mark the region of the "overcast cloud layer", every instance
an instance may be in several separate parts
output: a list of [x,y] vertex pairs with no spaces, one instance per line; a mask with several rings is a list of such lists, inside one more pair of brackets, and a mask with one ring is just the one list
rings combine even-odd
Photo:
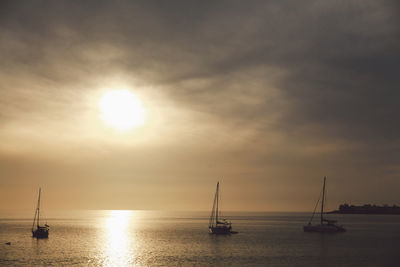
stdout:
[[[222,179],[226,210],[311,210],[320,190],[321,178],[325,175],[329,176],[331,209],[343,201],[400,204],[400,128],[399,119],[400,5],[394,1],[24,1],[2,1],[0,11],[0,195],[3,210],[13,204],[19,208],[31,208],[35,189],[39,184],[46,189],[51,208],[209,209],[216,180]],[[123,137],[91,124],[94,103],[100,88],[116,82],[124,82],[145,99],[144,103],[153,113],[148,126]],[[111,199],[103,199],[106,191]]]

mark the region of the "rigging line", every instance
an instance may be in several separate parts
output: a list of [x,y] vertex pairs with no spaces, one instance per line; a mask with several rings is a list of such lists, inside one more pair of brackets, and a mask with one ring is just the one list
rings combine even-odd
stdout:
[[221,191],[219,188],[219,212],[218,216],[221,218],[223,218],[223,215],[221,207],[222,207],[221,202],[222,204],[221,198],[222,200],[221,194],[222,196]]
[[317,206],[318,208],[319,200],[320,202],[322,192],[321,191],[317,202],[315,206],[311,217],[309,223],[311,223],[311,220],[312,222],[314,216],[316,212]]
[[216,208],[217,196],[218,190],[216,190],[216,192],[214,196],[214,199],[213,206],[209,222],[209,227],[212,226],[213,226],[214,222],[215,219],[216,221],[215,211],[216,213],[215,208]]
[[36,207],[35,212],[34,218],[32,226],[32,232],[34,230],[34,226],[36,221],[37,212],[37,208]]

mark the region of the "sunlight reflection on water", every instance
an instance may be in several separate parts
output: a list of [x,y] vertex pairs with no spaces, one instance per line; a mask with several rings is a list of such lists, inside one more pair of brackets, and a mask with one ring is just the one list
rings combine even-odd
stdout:
[[104,226],[104,260],[103,264],[106,266],[125,266],[132,265],[134,262],[136,257],[135,253],[136,241],[132,232],[135,227],[135,221],[139,218],[140,214],[134,211],[122,210],[113,210],[109,212],[109,216],[105,219]]

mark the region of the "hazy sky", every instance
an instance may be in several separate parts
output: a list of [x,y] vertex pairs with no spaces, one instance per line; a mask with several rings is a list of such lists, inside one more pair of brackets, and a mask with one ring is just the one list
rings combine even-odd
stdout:
[[[34,209],[38,186],[42,187],[44,209],[134,209],[211,210],[216,181],[221,181],[222,208],[226,210],[312,210],[319,195],[323,176],[328,176],[328,208],[332,209],[342,202],[357,203],[400,204],[400,16],[400,6],[397,1],[362,0],[355,1],[95,1],[0,1],[0,209]],[[120,131],[105,124],[100,117],[99,102],[105,91],[127,89],[140,99],[146,112],[146,123],[129,131]]]

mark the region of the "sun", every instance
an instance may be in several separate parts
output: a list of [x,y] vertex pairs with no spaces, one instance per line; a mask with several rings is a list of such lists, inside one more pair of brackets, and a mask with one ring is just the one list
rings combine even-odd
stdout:
[[100,116],[106,125],[118,130],[124,131],[143,125],[145,120],[145,111],[139,98],[128,90],[112,90],[104,93],[99,102]]

